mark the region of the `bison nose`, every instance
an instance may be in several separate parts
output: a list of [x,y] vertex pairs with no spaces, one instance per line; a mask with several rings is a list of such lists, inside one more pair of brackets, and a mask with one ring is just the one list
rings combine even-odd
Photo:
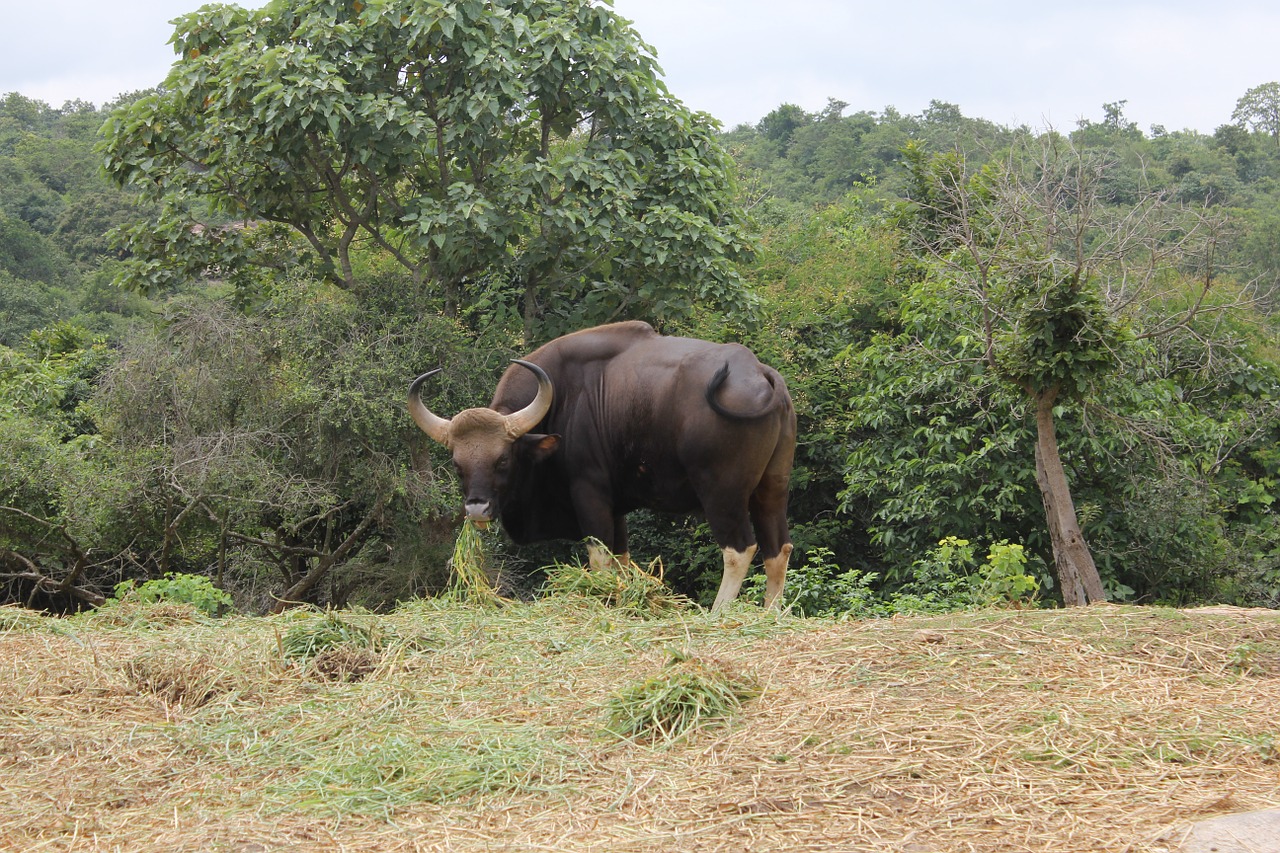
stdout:
[[475,522],[482,522],[486,523],[492,519],[491,503],[488,499],[478,498],[470,498],[465,501],[465,509],[468,520]]

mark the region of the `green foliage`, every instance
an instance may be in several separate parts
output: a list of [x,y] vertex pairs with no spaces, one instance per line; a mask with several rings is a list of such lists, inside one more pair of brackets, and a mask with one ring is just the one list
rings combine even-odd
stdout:
[[1004,542],[993,543],[982,563],[978,564],[976,546],[968,540],[947,535],[927,555],[913,562],[911,569],[912,579],[892,595],[892,607],[895,612],[944,612],[990,606],[1018,606],[1033,605],[1039,593],[1041,584],[1037,578],[1026,573],[1027,558],[1023,546]]
[[[180,57],[161,90],[114,112],[104,131],[103,151],[110,174],[164,205],[159,220],[120,231],[120,239],[133,255],[122,278],[138,288],[164,289],[205,269],[225,270],[239,286],[262,285],[250,268],[274,269],[298,251],[317,271],[348,290],[355,287],[353,240],[358,234],[405,269],[451,315],[470,301],[478,282],[505,282],[487,293],[524,318],[526,337],[559,331],[626,314],[663,319],[686,317],[697,304],[740,309],[746,300],[733,262],[746,251],[744,221],[732,195],[731,163],[717,141],[711,117],[688,112],[660,83],[650,50],[612,9],[586,0],[511,0],[498,4],[449,4],[388,0],[352,5],[308,0],[256,11],[214,5],[179,19],[174,43]],[[284,223],[287,234],[263,223]]]
[[[812,113],[790,104],[718,138],[710,117],[689,114],[658,81],[651,51],[609,9],[583,2],[445,6],[391,2],[337,7],[319,2],[257,12],[212,6],[179,22],[180,60],[164,90],[130,95],[108,110],[72,102],[58,109],[13,93],[0,98],[0,349],[0,548],[5,597],[57,610],[89,605],[121,579],[208,572],[247,609],[265,609],[284,588],[303,600],[375,606],[447,588],[456,501],[445,457],[412,430],[400,403],[406,378],[444,362],[462,368],[433,389],[444,408],[481,403],[523,335],[539,339],[604,318],[647,316],[672,331],[746,343],[787,376],[802,424],[791,504],[797,558],[788,589],[796,613],[893,613],[896,594],[916,583],[912,560],[958,530],[976,542],[1025,542],[1027,566],[1009,571],[991,597],[1031,594],[1016,578],[1036,578],[1051,595],[1026,388],[1067,392],[1054,411],[1065,467],[1108,595],[1123,601],[1274,603],[1280,598],[1275,328],[1267,313],[1227,311],[1254,284],[1266,311],[1276,305],[1279,150],[1265,108],[1273,83],[1251,89],[1214,136],[1135,127],[1117,101],[1069,133],[1042,137],[1085,154],[1075,174],[1026,157],[1035,134],[966,117],[958,105],[935,101],[919,114],[855,112],[837,100]],[[1156,210],[1137,207],[1147,194],[1236,217],[1210,267],[1194,264],[1164,273],[1150,299],[1125,288],[1198,227],[1184,216],[1125,268],[1106,260]],[[713,593],[722,565],[704,525],[639,513],[632,524],[637,553],[663,556],[670,586],[693,597]],[[997,221],[1001,183],[1057,174],[1074,197],[1096,176],[1095,218],[1100,228],[1081,230],[1082,216]],[[488,550],[505,568],[542,566],[577,547],[515,548],[494,540]],[[1201,300],[1216,313],[1162,343],[1144,341]],[[163,306],[109,285],[117,277],[178,298]],[[139,184],[127,190],[99,179],[102,153]],[[131,256],[120,261],[103,233],[125,222]],[[751,262],[745,208],[760,233]],[[470,63],[466,76],[443,73],[458,56]],[[753,301],[764,309],[753,316],[724,314]],[[1000,240],[1021,228],[1045,240]],[[110,111],[101,155],[91,149]]]
[[[912,290],[904,304],[902,334],[877,336],[853,358],[847,403],[851,441],[844,468],[847,487],[841,496],[845,510],[865,515],[872,543],[888,555],[923,552],[954,530],[967,530],[985,540],[1024,540],[1042,510],[1033,471],[1026,463],[1033,453],[1034,436],[1025,416],[1025,403],[983,369],[981,337],[969,334],[965,304],[947,300],[945,289],[926,283]],[[883,575],[891,585],[905,581],[904,565],[889,559]]]
[[894,593],[895,609],[904,612],[943,612],[970,608],[976,604],[974,592],[975,580],[974,572],[976,564],[975,547],[970,541],[953,536],[947,536],[939,541],[931,551],[911,564],[911,580]]
[[70,263],[53,242],[24,222],[0,215],[0,273],[6,273],[14,278],[51,285],[62,283],[73,275]]
[[[992,544],[983,563],[977,562],[976,547],[969,541],[948,535],[906,569],[894,576],[907,578],[891,589],[877,589],[878,573],[844,568],[832,561],[832,551],[818,547],[809,552],[805,562],[789,569],[783,603],[792,614],[808,617],[851,619],[877,618],[900,613],[940,613],[984,607],[1035,606],[1041,587],[1040,579],[1027,573],[1028,558],[1022,545],[1000,541]],[[759,602],[764,589],[763,577],[752,576],[745,585],[745,595]]]
[[33,331],[50,324],[65,311],[65,296],[57,290],[41,283],[19,279],[0,269],[0,346],[18,349]]
[[1016,386],[1038,393],[1055,388],[1068,398],[1076,398],[1117,366],[1116,352],[1120,345],[1122,327],[1117,318],[1106,309],[1099,291],[1071,280],[1069,271],[1056,276],[1051,261],[1048,277],[1018,282],[1010,288],[1009,326],[994,336],[995,360],[1000,374]]
[[1038,577],[1026,573],[1027,557],[1023,545],[1002,542],[992,544],[982,568],[977,593],[989,603],[1007,605],[1034,601],[1042,588]]
[[1280,83],[1273,81],[1250,88],[1238,101],[1232,115],[1232,120],[1240,124],[1250,126],[1253,130],[1268,134],[1280,146]]
[[677,651],[658,673],[622,688],[609,700],[607,729],[621,737],[649,741],[673,742],[707,725],[723,722],[739,711],[744,703],[760,694],[760,688],[755,679],[749,676],[736,674],[720,663]]
[[139,585],[133,580],[126,580],[115,586],[115,600],[133,599],[147,604],[164,601],[189,604],[209,616],[219,616],[233,605],[231,596],[223,590],[216,588],[208,577],[174,572],[170,572],[162,579],[151,579]]
[[[437,475],[427,447],[403,412],[405,381],[429,365],[498,356],[478,353],[464,356],[458,327],[439,317],[392,314],[365,316],[352,295],[324,286],[280,281],[276,293],[253,317],[193,300],[173,304],[169,328],[163,337],[135,338],[119,365],[106,376],[100,398],[103,438],[144,492],[136,497],[137,553],[162,563],[210,566],[236,584],[258,588],[274,582],[298,600],[338,602],[380,579],[387,563],[408,564],[398,575],[411,588],[422,571],[421,556],[396,550],[400,535],[422,548],[423,536],[413,527],[433,524],[451,500],[447,481]],[[387,588],[366,600],[375,605],[408,594],[404,588]],[[476,385],[489,382],[482,369],[458,372]],[[415,448],[424,475],[411,469],[405,445]],[[453,531],[436,530],[432,535],[453,540]]]
[[[872,585],[878,578],[875,572],[865,573],[856,569],[842,570],[833,560],[834,554],[829,548],[814,547],[805,554],[805,561],[788,569],[782,605],[787,612],[806,617],[842,617],[863,618],[888,614],[889,610]],[[765,577],[761,574],[753,574],[744,585],[743,596],[758,603],[762,602],[765,590]]]

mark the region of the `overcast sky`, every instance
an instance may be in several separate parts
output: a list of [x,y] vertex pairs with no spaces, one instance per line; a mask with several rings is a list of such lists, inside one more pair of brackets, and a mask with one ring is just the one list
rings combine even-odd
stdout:
[[[711,113],[728,127],[755,122],[784,101],[817,112],[832,98],[849,103],[848,112],[892,108],[917,115],[934,99],[957,104],[965,115],[1008,125],[1074,127],[1077,119],[1102,120],[1104,103],[1126,100],[1125,115],[1147,132],[1156,123],[1170,130],[1192,129],[1207,133],[1228,122],[1236,102],[1250,87],[1280,79],[1280,4],[1272,0],[1122,0],[1045,3],[999,0],[916,0],[910,3],[852,2],[837,0],[615,0],[614,6],[656,50],[670,91],[692,108]],[[18,0],[7,2],[0,45],[0,94],[15,91],[58,107],[71,98],[100,103],[161,82],[173,60],[170,19],[203,6],[201,0]]]

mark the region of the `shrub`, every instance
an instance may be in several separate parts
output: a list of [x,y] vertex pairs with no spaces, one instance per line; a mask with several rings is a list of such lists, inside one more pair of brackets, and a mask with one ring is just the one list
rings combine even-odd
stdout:
[[1023,545],[1003,542],[996,542],[990,547],[986,561],[979,570],[977,592],[986,604],[1018,605],[1022,603],[1033,604],[1040,593],[1040,583],[1036,576],[1026,573],[1027,557]]
[[[788,570],[783,596],[783,608],[797,615],[808,617],[852,616],[860,618],[887,614],[888,607],[871,586],[878,578],[877,573],[852,569],[841,571],[834,558],[834,553],[826,547],[814,547],[807,552],[805,562]],[[751,576],[745,585],[744,597],[759,604],[763,601],[766,579],[764,573],[756,573]]]
[[199,575],[170,572],[162,579],[149,580],[138,586],[133,580],[124,581],[115,587],[115,598],[120,601],[133,600],[145,603],[167,602],[190,604],[208,616],[216,616],[221,611],[231,607],[233,603],[230,595],[214,586],[209,578]]

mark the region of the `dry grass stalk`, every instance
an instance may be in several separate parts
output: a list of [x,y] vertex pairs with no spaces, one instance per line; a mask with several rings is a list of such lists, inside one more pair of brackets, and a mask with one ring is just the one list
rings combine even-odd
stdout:
[[[0,632],[0,850],[169,851],[279,849],[390,851],[572,850],[1019,851],[1166,851],[1162,835],[1198,818],[1280,805],[1276,708],[1280,706],[1280,613],[1214,615],[1127,607],[961,614],[840,624],[796,620],[738,607],[724,620],[689,612],[643,619],[579,598],[561,598],[494,609],[423,602],[374,620],[386,637],[421,636],[425,624],[439,642],[394,645],[361,681],[317,681],[279,659],[280,617],[130,628],[83,618],[58,621],[59,629]],[[761,692],[725,723],[658,746],[607,736],[609,698],[664,667],[673,646],[754,676]],[[237,686],[200,704],[162,702],[133,686],[125,666],[163,651],[177,661],[213,658]]]

